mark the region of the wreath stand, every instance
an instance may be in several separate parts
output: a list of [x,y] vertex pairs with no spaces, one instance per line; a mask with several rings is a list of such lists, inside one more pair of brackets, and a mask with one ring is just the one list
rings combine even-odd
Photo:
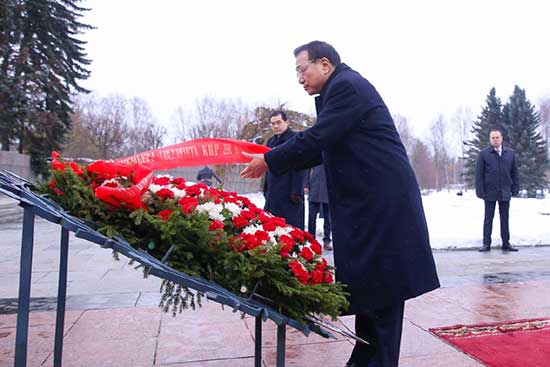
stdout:
[[335,337],[326,328],[346,336],[361,341],[352,333],[334,327],[319,320],[312,320],[306,325],[285,316],[268,306],[254,299],[240,297],[213,282],[174,270],[164,263],[171,251],[160,261],[141,250],[136,250],[122,237],[109,238],[89,227],[84,221],[69,214],[57,204],[29,190],[32,184],[24,179],[8,171],[0,171],[0,192],[18,201],[24,211],[21,247],[17,323],[16,330],[15,367],[26,367],[29,319],[30,295],[34,238],[34,222],[36,216],[61,226],[60,257],[54,352],[54,367],[62,367],[63,337],[67,281],[69,242],[69,232],[74,232],[75,236],[97,244],[104,248],[109,248],[147,267],[150,274],[173,282],[205,294],[208,299],[232,308],[234,312],[241,312],[255,317],[255,367],[262,367],[262,322],[269,319],[277,323],[276,367],[285,367],[285,346],[287,326],[297,329],[307,336],[312,331],[324,337]]

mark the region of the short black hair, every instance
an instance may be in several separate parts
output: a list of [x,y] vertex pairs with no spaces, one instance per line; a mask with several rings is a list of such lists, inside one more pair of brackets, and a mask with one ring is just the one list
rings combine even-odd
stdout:
[[294,54],[295,58],[300,52],[307,51],[310,60],[315,60],[320,59],[324,57],[327,58],[334,67],[338,66],[341,62],[340,56],[333,46],[325,42],[321,41],[312,41],[308,43],[298,47],[294,50]]
[[270,114],[270,120],[273,117],[279,116],[280,115],[283,121],[287,122],[287,116],[285,112],[281,110],[276,110]]
[[497,132],[500,133],[500,134],[502,138],[503,134],[501,130],[502,129],[496,128],[492,128],[491,130],[490,128],[489,135],[493,132]]

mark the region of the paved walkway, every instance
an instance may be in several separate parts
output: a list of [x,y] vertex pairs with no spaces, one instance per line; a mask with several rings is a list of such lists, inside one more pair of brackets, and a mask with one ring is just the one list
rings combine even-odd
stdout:
[[[175,317],[163,313],[157,308],[160,280],[153,277],[146,279],[124,261],[113,261],[111,251],[79,239],[71,238],[69,264],[67,310],[63,365],[67,367],[75,366],[98,367],[112,366],[131,367],[142,366],[189,367],[254,366],[254,319],[236,314],[210,301],[197,311],[187,311]],[[497,248],[487,254],[470,251],[434,252],[443,287],[406,303],[400,367],[446,366],[483,366],[479,362],[448,345],[429,333],[428,328],[464,323],[468,324],[550,316],[550,247],[520,248],[519,253],[504,253]],[[38,219],[36,229],[31,296],[34,300],[31,314],[28,359],[28,366],[52,366],[55,322],[55,304],[60,232],[59,227]],[[15,342],[16,310],[21,232],[20,223],[0,224],[0,367],[12,366]],[[343,337],[328,340],[315,335],[306,337],[292,329],[287,329],[286,366],[309,366],[338,367],[343,366],[354,344]],[[263,366],[275,366],[276,327],[271,321],[263,324],[264,340]],[[344,317],[336,324],[353,329],[353,317]]]

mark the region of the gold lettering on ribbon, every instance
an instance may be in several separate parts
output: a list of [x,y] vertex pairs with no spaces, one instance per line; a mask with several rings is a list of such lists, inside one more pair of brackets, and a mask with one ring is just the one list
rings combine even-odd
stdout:
[[123,159],[120,162],[124,164],[139,164],[148,163],[152,161],[153,161],[155,154],[152,152],[144,152],[134,156]]
[[201,147],[202,152],[204,157],[210,157],[217,156],[220,149],[220,148],[219,144],[202,144]]
[[224,155],[231,155],[233,154],[232,150],[232,146],[229,144],[223,144],[223,148],[222,153]]
[[198,149],[194,146],[188,146],[186,147],[181,147],[162,150],[157,153],[160,155],[161,160],[166,161],[172,160],[176,160],[188,158],[195,158],[199,157],[199,153]]

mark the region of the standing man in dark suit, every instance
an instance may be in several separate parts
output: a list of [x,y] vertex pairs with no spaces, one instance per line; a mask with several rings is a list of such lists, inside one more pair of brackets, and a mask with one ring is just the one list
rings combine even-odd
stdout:
[[312,167],[306,180],[306,189],[308,193],[308,231],[312,236],[316,237],[316,227],[317,215],[320,214],[323,219],[323,248],[328,251],[332,251],[331,238],[331,230],[330,213],[328,203],[328,194],[326,182],[326,177],[323,165]]
[[357,343],[347,363],[349,367],[398,367],[404,307],[404,301],[440,287],[429,240],[428,231],[417,181],[389,111],[375,88],[362,76],[340,61],[340,57],[334,48],[325,42],[314,41],[297,48],[294,52],[298,80],[308,94],[316,96],[317,123],[263,155],[247,155],[254,158],[241,175],[249,178],[260,177],[267,169],[278,174],[321,164],[325,165],[332,223],[336,279],[346,284],[350,302],[348,314],[356,314],[355,324],[356,334],[371,344]]
[[509,209],[511,197],[517,195],[519,191],[519,183],[515,155],[512,149],[503,146],[503,140],[501,131],[497,129],[490,130],[490,146],[481,151],[476,166],[476,196],[484,200],[485,208],[485,212],[483,230],[483,245],[478,251],[483,252],[490,251],[491,245],[492,226],[496,204],[498,201],[500,220],[500,228],[502,243],[502,250],[507,251],[519,251],[510,245],[509,220]]
[[[265,178],[263,191],[265,198],[265,204],[264,209],[279,217],[285,218],[287,223],[303,230],[304,228],[305,215],[304,202],[304,184],[306,171],[290,171],[283,173],[276,173],[268,171]],[[289,123],[285,111],[274,111],[270,117],[270,126],[274,136],[269,139],[267,143],[267,147],[274,148],[279,146],[294,136],[296,132],[289,128]]]

